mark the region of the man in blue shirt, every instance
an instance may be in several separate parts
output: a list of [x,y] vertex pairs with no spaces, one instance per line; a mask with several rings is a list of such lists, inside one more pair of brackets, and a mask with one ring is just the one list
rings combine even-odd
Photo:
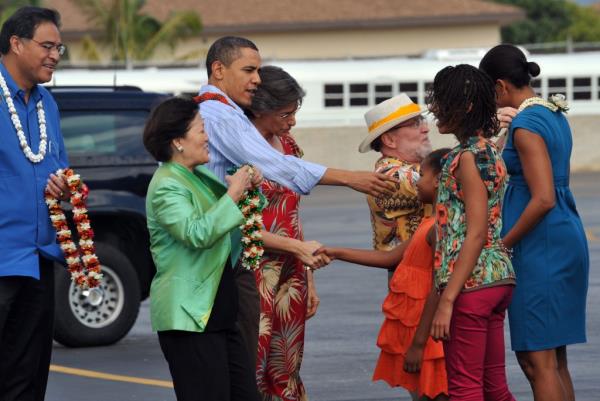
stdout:
[[[200,110],[209,139],[210,160],[207,166],[223,181],[228,169],[233,166],[249,163],[258,167],[266,178],[302,194],[306,194],[318,184],[347,186],[361,192],[376,196],[393,191],[395,179],[380,173],[342,170],[329,168],[288,155],[284,155],[273,148],[258,131],[241,109],[250,107],[254,92],[260,83],[259,71],[261,60],[258,49],[254,43],[247,39],[239,37],[222,37],[212,44],[207,54],[206,65],[208,76],[208,84],[202,87],[199,94]],[[235,276],[239,294],[239,306],[238,323],[250,354],[251,360],[256,360],[260,314],[260,301],[253,273],[238,267]],[[279,251],[285,251],[283,241],[278,241],[275,234],[263,232],[266,247]],[[324,264],[310,252],[302,261],[312,267],[318,267]]]
[[57,105],[47,90],[39,84],[50,80],[64,50],[59,31],[59,15],[56,11],[35,7],[22,7],[7,20],[0,31],[0,143],[0,290],[0,401],[25,400],[44,400],[52,346],[52,337],[54,314],[53,261],[63,261],[62,251],[57,244],[44,199],[45,188],[62,200],[68,199],[66,182],[52,173],[67,166],[67,157],[61,135]]

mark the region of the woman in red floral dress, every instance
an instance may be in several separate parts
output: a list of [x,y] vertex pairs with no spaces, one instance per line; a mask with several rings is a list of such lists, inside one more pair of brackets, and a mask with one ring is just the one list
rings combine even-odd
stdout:
[[[305,269],[302,261],[292,254],[269,252],[268,239],[265,239],[265,252],[261,266],[255,273],[257,285],[261,300],[261,308],[257,368],[257,383],[263,400],[299,401],[308,399],[299,373],[303,354],[305,321],[315,313],[318,302],[311,271]],[[295,124],[295,115],[305,93],[291,76],[278,67],[264,66],[260,72],[262,82],[254,97],[251,109],[251,119],[258,130],[274,148],[287,155],[302,157],[302,152],[289,132]],[[301,243],[303,236],[298,214],[300,195],[277,183],[265,179],[261,188],[269,203],[263,212],[264,228],[269,232]]]

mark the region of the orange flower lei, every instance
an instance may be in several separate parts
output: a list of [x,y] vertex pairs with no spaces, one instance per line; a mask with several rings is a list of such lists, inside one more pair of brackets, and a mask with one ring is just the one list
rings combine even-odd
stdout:
[[57,175],[66,177],[70,193],[70,202],[73,207],[73,221],[75,222],[79,238],[79,250],[72,239],[72,234],[67,224],[66,217],[60,205],[60,201],[46,190],[45,195],[45,201],[48,206],[50,218],[57,234],[57,239],[65,257],[72,281],[82,289],[93,288],[98,286],[102,277],[99,260],[95,253],[95,249],[93,241],[94,234],[89,221],[85,200],[89,192],[87,186],[81,181],[80,176],[71,169],[58,170]]

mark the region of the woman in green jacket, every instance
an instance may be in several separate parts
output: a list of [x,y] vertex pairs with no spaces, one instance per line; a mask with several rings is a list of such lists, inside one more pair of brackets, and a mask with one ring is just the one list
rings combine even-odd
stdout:
[[261,183],[260,174],[246,166],[227,178],[228,189],[203,165],[209,161],[208,141],[196,102],[190,99],[169,98],[154,109],[144,129],[144,146],[161,165],[155,172],[148,189],[146,206],[151,252],[157,271],[150,288],[152,329],[157,331],[161,348],[170,368],[178,401],[221,400],[257,400],[257,394],[253,363],[244,347],[236,325],[238,303],[232,268],[239,253],[239,229],[244,217],[236,205],[244,191]]

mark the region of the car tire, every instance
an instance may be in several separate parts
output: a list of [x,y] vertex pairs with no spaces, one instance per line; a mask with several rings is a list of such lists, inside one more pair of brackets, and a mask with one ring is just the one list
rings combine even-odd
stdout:
[[67,269],[63,266],[56,266],[55,271],[55,324],[54,339],[61,344],[71,347],[78,347],[108,345],[117,342],[127,334],[135,322],[139,311],[140,301],[140,286],[136,271],[127,257],[115,247],[104,243],[96,243],[96,252],[101,264],[103,279],[99,287],[91,292],[83,291],[72,283]]

